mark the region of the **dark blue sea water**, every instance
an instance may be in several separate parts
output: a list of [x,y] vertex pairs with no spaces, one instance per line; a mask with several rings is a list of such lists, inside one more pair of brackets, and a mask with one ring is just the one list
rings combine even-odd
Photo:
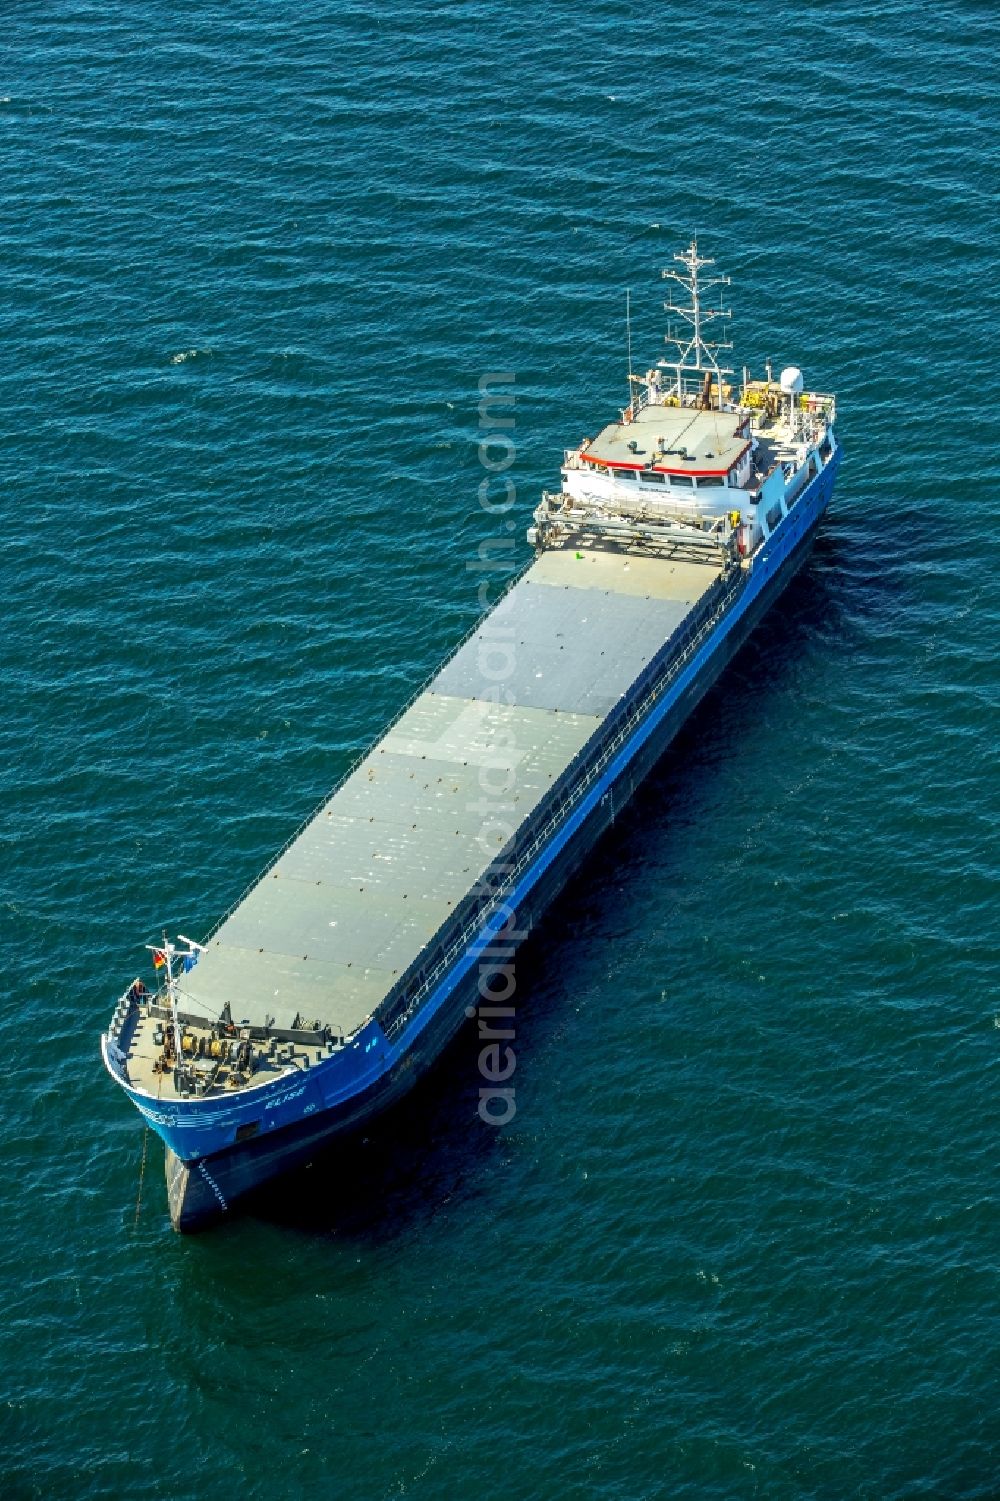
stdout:
[[[1000,1494],[997,1070],[998,871],[996,434],[998,13],[991,0],[665,5],[305,0],[298,4],[28,1],[7,10],[0,105],[0,288],[2,459],[0,810],[3,977],[0,1496],[30,1498],[617,1498],[990,1498]],[[631,287],[637,365],[661,353],[660,269],[692,233],[732,276],[737,362],[801,363],[812,386],[838,392],[846,457],[835,502],[812,560],[563,900],[518,973],[516,1119],[501,1132],[480,1123],[475,1039],[461,1040],[414,1097],[349,1156],[334,1153],[213,1234],[183,1240],[168,1229],[159,1142],[150,1139],[98,1063],[98,1032],[160,927],[202,934],[476,617],[476,550],[498,527],[478,506],[477,383],[487,370],[516,375],[517,537],[562,453],[624,402],[624,288]]]

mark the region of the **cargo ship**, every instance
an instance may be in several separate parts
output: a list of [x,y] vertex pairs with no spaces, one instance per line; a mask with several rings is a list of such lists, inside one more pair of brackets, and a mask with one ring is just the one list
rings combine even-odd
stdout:
[[[808,390],[797,366],[755,379],[719,364],[731,344],[705,337],[729,310],[706,303],[710,288],[727,284],[693,243],[668,268],[669,355],[629,381],[628,402],[598,434],[565,451],[559,488],[543,494],[528,532],[534,558],[423,688],[210,933],[197,942],[181,935],[152,944],[152,984],[136,977],[121,996],[100,1045],[106,1069],[165,1144],[168,1203],[174,1227],[185,1232],[210,1224],[263,1182],[307,1161],[338,1133],[357,1126],[407,1092],[472,1015],[482,1036],[502,1036],[512,959],[555,897],[803,561],[832,494],[840,459],[833,396]],[[498,1045],[489,1119],[504,1120],[504,1049]]]

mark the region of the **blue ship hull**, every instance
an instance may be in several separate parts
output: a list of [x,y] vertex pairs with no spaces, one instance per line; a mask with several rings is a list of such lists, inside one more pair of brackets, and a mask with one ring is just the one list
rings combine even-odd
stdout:
[[176,1229],[194,1231],[228,1211],[240,1198],[269,1179],[309,1160],[333,1136],[356,1126],[406,1093],[431,1065],[462,1025],[468,1007],[478,1003],[480,965],[491,958],[506,961],[539,923],[547,907],[662,754],[690,714],[804,560],[821,517],[831,499],[840,457],[839,446],[756,556],[744,582],[705,640],[633,729],[599,777],[523,873],[506,904],[518,914],[516,932],[507,932],[497,917],[484,926],[410,1018],[389,1037],[375,1018],[369,1021],[350,1044],[290,1081],[287,1077],[219,1099],[183,1099],[160,1104],[122,1082],[134,1105],[165,1141],[171,1217]]

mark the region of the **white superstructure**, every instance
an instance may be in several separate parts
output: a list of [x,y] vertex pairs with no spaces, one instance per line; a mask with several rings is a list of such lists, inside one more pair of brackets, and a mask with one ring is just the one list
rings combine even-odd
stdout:
[[795,367],[786,368],[779,379],[752,380],[745,368],[738,390],[730,380],[733,371],[719,364],[717,354],[732,345],[706,342],[702,332],[707,322],[730,317],[728,310],[701,306],[705,287],[728,284],[728,278],[699,279],[702,268],[715,263],[698,255],[696,243],[674,258],[683,268],[662,273],[687,291],[690,303],[665,302],[667,312],[681,319],[683,332],[666,334],[676,353],[639,377],[629,373],[632,398],[617,420],[564,454],[561,491],[544,494],[528,538],[541,549],[577,534],[686,552],[719,551],[749,561],[789,512],[799,494],[833,455],[835,404],[833,396],[805,390],[802,373]]

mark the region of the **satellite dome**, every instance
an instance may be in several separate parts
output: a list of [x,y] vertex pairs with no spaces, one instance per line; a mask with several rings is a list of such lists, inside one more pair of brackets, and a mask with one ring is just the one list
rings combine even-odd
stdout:
[[800,369],[796,367],[787,367],[780,373],[780,388],[787,395],[797,395],[802,392],[804,385],[803,375]]

